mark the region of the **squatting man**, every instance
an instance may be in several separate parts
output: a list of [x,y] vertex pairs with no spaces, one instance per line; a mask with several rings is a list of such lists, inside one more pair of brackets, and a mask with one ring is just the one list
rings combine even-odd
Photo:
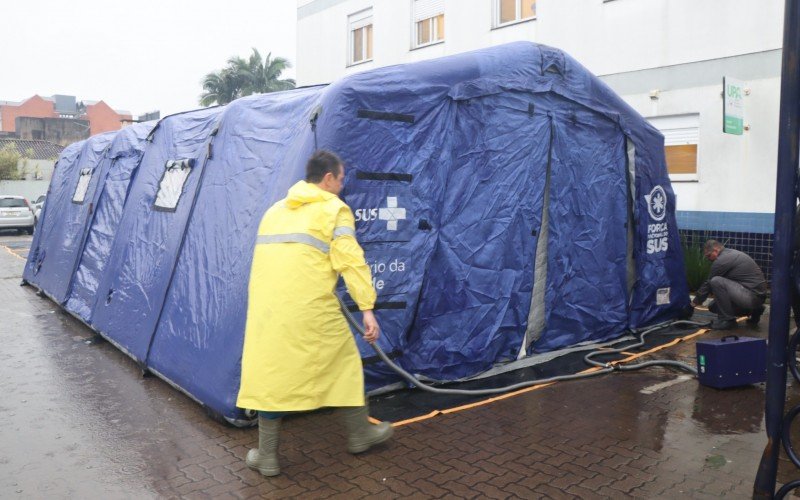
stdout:
[[693,302],[695,306],[703,304],[709,295],[713,294],[715,299],[709,306],[709,310],[717,314],[717,318],[712,323],[712,329],[727,330],[736,327],[736,316],[749,316],[747,323],[757,325],[763,312],[767,287],[763,272],[750,256],[734,249],[726,248],[716,240],[708,240],[703,247],[704,256],[712,263],[708,280],[701,285]]
[[325,407],[336,407],[348,430],[347,450],[351,453],[360,453],[391,438],[393,428],[386,422],[373,426],[368,419],[361,358],[334,291],[339,275],[343,277],[348,290],[362,314],[366,341],[375,342],[379,336],[379,326],[373,312],[376,296],[370,271],[355,235],[354,217],[350,208],[338,197],[344,183],[344,164],[334,153],[318,150],[307,163],[306,178],[290,188],[286,198],[275,203],[264,215],[259,226],[249,284],[249,299],[243,351],[241,380],[237,407],[259,410],[258,423],[259,431],[258,448],[247,452],[246,465],[266,476],[278,475],[280,470],[277,452],[281,420],[287,413],[307,411]]

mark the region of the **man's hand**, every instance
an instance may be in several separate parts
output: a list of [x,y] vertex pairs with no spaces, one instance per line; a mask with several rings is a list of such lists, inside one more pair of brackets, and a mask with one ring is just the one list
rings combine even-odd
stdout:
[[364,310],[362,314],[363,327],[365,332],[364,339],[371,344],[378,340],[380,333],[380,328],[372,310]]

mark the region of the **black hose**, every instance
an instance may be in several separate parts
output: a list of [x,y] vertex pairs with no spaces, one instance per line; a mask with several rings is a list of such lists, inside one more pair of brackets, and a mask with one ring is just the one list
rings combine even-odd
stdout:
[[[705,326],[709,324],[687,321],[676,321],[669,323],[664,323],[645,330],[639,338],[640,342],[618,349],[591,352],[584,357],[584,361],[600,369],[574,374],[562,375],[527,381],[503,387],[483,389],[452,389],[436,387],[422,382],[391,360],[376,343],[370,343],[379,358],[409,383],[425,391],[437,394],[468,395],[487,395],[503,393],[536,385],[546,384],[559,381],[574,380],[598,376],[615,371],[630,371],[652,366],[664,366],[680,368],[697,376],[697,370],[687,364],[671,360],[655,360],[626,365],[606,363],[591,360],[595,355],[619,353],[625,350],[643,345],[645,336],[654,331],[673,325],[683,325]],[[339,298],[341,308],[348,322],[364,337],[365,332],[362,326],[357,322],[340,297]]]
[[[704,323],[682,320],[672,322],[659,324],[644,331],[639,337],[639,342],[615,349],[599,350],[588,353],[583,360],[588,364],[599,367],[607,367],[610,363],[603,363],[592,359],[596,356],[600,355],[621,353],[630,349],[641,347],[645,342],[645,337],[653,332],[671,326],[676,325],[709,326],[708,322]],[[693,367],[687,364],[681,362],[670,360],[653,360],[634,364],[616,364],[617,369],[621,371],[631,371],[651,366],[668,366],[682,369],[696,376],[698,371]]]

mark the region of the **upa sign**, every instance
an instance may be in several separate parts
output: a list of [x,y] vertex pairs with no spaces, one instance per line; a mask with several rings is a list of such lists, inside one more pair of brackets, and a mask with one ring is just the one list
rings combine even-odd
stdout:
[[728,134],[739,135],[743,135],[743,119],[744,97],[744,82],[727,77],[723,77],[724,99],[723,113],[724,119],[723,132]]

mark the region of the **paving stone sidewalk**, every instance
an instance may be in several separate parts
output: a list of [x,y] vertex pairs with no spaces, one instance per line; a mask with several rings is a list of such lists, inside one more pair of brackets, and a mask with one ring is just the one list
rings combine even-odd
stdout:
[[[156,377],[143,377],[137,365],[107,342],[97,341],[90,330],[27,287],[19,286],[26,248],[26,237],[0,234],[0,423],[0,497],[5,498],[401,498],[745,498],[750,497],[757,465],[765,444],[763,385],[721,391],[699,386],[695,380],[662,368],[562,383],[483,406],[399,427],[391,444],[355,457],[346,453],[344,429],[329,411],[285,419],[281,444],[282,476],[267,479],[244,467],[245,451],[256,443],[256,429],[234,429],[209,419],[201,407]],[[657,354],[693,363],[694,342],[686,342]],[[739,326],[740,335],[766,336],[766,317],[759,328]],[[784,459],[779,481],[800,476]],[[796,387],[789,388],[791,402],[800,400]]]

